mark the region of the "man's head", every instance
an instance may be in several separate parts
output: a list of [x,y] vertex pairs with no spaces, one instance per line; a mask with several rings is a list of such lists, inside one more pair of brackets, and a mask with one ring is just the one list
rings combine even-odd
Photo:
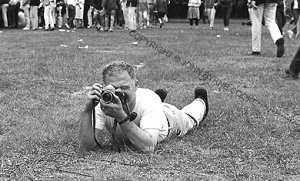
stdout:
[[107,81],[106,79],[114,74],[117,74],[121,72],[126,71],[133,81],[134,80],[136,79],[136,75],[133,66],[123,61],[114,61],[116,62],[112,62],[106,65],[102,72],[103,82],[107,85],[108,85],[106,81]]
[[106,65],[102,72],[103,82],[106,86],[110,86],[114,87],[115,91],[122,91],[126,96],[128,103],[129,106],[131,110],[134,108],[136,99],[136,93],[135,95],[136,87],[136,75],[133,66],[125,62],[121,61],[116,61],[110,63]]

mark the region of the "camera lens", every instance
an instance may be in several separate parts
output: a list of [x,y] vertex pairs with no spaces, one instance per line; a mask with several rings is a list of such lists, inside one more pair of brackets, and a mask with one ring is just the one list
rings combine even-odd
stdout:
[[107,104],[113,102],[113,97],[114,99],[113,93],[106,91],[102,93],[102,97],[103,101]]

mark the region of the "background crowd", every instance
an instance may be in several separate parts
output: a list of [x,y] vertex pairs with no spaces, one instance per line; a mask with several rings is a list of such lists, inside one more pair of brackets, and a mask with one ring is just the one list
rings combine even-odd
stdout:
[[14,28],[21,28],[24,30],[35,30],[43,28],[46,30],[53,30],[56,28],[65,28],[69,29],[74,28],[74,29],[83,27],[90,28],[93,26],[100,31],[113,31],[113,27],[117,26],[131,30],[149,28],[158,22],[161,28],[165,20],[167,22],[167,4],[170,3],[166,0],[0,0],[1,10],[0,27],[7,29]]

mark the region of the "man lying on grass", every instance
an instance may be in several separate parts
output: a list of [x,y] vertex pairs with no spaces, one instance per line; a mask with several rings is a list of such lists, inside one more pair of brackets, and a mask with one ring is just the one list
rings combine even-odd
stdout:
[[[135,72],[133,66],[122,61],[109,63],[104,69],[102,73],[104,86],[100,84],[94,84],[88,94],[88,100],[85,108],[80,117],[81,125],[80,123],[79,139],[80,147],[89,150],[93,150],[99,146],[97,138],[105,128],[112,134],[114,140],[120,144],[132,144],[144,152],[153,152],[157,144],[174,134],[178,136],[182,136],[192,130],[196,129],[200,122],[204,120],[208,112],[207,90],[198,87],[195,90],[195,100],[191,103],[180,110],[170,104],[162,103],[167,95],[167,91],[163,89],[159,89],[154,92],[148,89],[140,88],[136,86],[137,82]],[[95,119],[95,134],[93,128],[93,122]]]

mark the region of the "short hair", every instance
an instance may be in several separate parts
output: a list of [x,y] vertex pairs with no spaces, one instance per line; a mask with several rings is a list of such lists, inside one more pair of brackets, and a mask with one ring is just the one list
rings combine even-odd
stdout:
[[125,71],[127,71],[131,78],[131,79],[135,79],[136,77],[136,75],[134,69],[132,65],[126,62],[122,61],[113,61],[115,62],[108,63],[103,70],[102,73],[103,82],[105,83],[106,78],[116,72]]

